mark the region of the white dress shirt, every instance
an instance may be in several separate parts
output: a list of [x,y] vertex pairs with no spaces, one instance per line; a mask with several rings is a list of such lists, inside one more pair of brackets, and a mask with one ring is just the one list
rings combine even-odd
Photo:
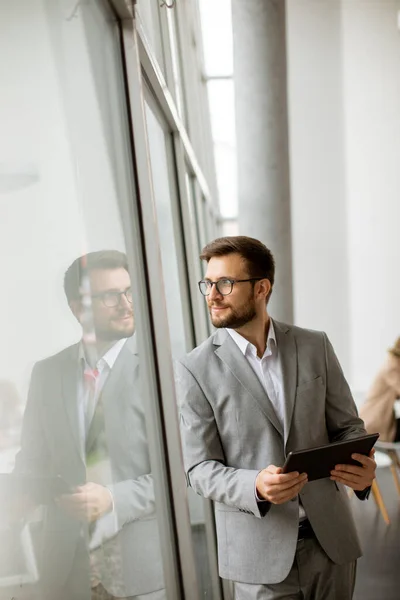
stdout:
[[82,368],[80,372],[78,383],[78,405],[80,428],[80,436],[83,454],[84,454],[85,442],[88,431],[95,412],[96,406],[102,390],[121,351],[127,339],[127,337],[116,342],[97,362],[94,368],[98,370],[99,375],[96,381],[95,386],[94,394],[90,394],[89,390],[85,387],[84,382],[83,373],[86,368],[92,368],[88,362],[86,355],[84,346],[82,342],[79,347],[79,362]]
[[271,319],[270,321],[266,345],[266,347],[263,355],[260,359],[257,354],[257,350],[254,345],[233,329],[226,329],[240,349],[254,371],[267,394],[273,406],[279,421],[284,429],[284,404],[283,381],[281,363],[279,357],[274,327]]
[[[84,383],[84,379],[83,375],[85,368],[92,368],[89,364],[86,355],[83,343],[80,344],[78,356],[81,368],[79,372],[78,383],[78,408],[82,457],[85,458],[85,451],[86,437],[90,427],[100,395],[115,363],[127,339],[127,337],[116,342],[97,362],[94,368],[98,370],[99,374],[96,380],[94,393],[90,393]],[[106,540],[114,536],[118,531],[118,524],[113,495],[109,488],[105,486],[111,495],[112,505],[111,511],[98,519],[90,537],[89,549],[92,550],[98,547]]]
[[[258,357],[256,347],[236,331],[227,327],[227,331],[239,348],[249,363],[267,394],[272,404],[276,414],[284,431],[284,404],[285,400],[284,396],[282,366],[279,355],[274,327],[272,320],[270,319],[265,351],[261,358]],[[299,503],[299,515],[300,521],[307,517],[303,507]],[[257,500],[262,500],[256,492],[256,496]]]

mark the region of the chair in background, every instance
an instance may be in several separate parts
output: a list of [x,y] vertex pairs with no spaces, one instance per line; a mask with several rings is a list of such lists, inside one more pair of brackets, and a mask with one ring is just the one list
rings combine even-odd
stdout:
[[399,497],[400,495],[400,482],[398,472],[399,467],[400,469],[400,461],[398,452],[400,452],[400,442],[383,442],[377,441],[375,445],[375,449],[380,452],[382,452],[388,456],[390,460],[390,468],[395,484]]
[[376,479],[375,479],[372,484],[371,489],[374,499],[379,509],[386,524],[389,525],[390,521],[386,506],[383,500],[383,498],[378,484]]
[[[378,453],[375,456],[378,468],[381,466],[389,466],[391,471],[398,495],[400,496],[400,481],[398,471],[400,468],[400,460],[398,452],[400,452],[400,442],[385,442],[377,441],[374,447]],[[388,514],[377,480],[375,478],[371,489],[374,499],[379,509],[386,524],[390,524],[390,520]],[[380,453],[383,454],[385,458],[384,460],[380,459]]]
[[[387,509],[383,499],[382,495],[377,479],[374,479],[371,488],[371,492],[375,502],[381,514],[383,519],[388,526],[390,521]],[[375,457],[378,469],[380,467],[389,466],[392,470],[392,462],[386,452],[380,453],[376,442],[375,447],[378,451]],[[354,491],[350,488],[348,488],[349,497],[352,497]]]

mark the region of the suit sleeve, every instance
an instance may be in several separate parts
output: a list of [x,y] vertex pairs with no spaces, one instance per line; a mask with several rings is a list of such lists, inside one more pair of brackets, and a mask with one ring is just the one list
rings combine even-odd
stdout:
[[27,402],[23,419],[21,438],[21,447],[16,457],[15,463],[14,472],[35,475],[42,475],[48,473],[50,468],[49,459],[49,454],[46,442],[46,436],[43,430],[42,405],[41,368],[40,362],[33,367],[30,383]]
[[112,538],[120,532],[124,526],[136,520],[149,516],[155,517],[155,498],[153,482],[153,478],[151,474],[146,474],[135,479],[116,482],[115,484],[106,486],[109,490],[112,496],[113,502],[113,510],[99,518],[96,522],[90,541],[90,549],[92,550],[98,547],[107,540]]
[[239,469],[226,466],[224,454],[212,408],[199,384],[191,372],[182,363],[175,363],[176,386],[180,408],[180,423],[185,469],[188,484],[201,496],[237,508],[243,512],[249,513],[261,518],[268,512],[270,506],[269,502],[257,502],[255,494],[255,481],[259,471],[255,470]]
[[114,505],[114,509],[117,516],[119,528],[121,528],[128,523],[155,513],[155,498],[153,482],[153,478],[151,474],[146,474],[135,479],[122,481],[107,486],[113,497]]
[[[358,437],[367,433],[362,420],[358,415],[357,409],[349,387],[331,343],[325,333],[323,333],[325,351],[326,369],[326,374],[327,378],[326,385],[326,422],[329,435],[331,442],[341,441]],[[370,487],[365,490],[354,493],[362,500],[368,498],[370,491]]]

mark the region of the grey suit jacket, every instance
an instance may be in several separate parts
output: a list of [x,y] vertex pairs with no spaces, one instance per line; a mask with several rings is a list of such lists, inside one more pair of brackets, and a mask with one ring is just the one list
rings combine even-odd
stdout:
[[[117,596],[134,596],[164,588],[159,535],[155,511],[155,501],[147,443],[143,406],[139,391],[138,371],[139,363],[134,339],[130,339],[123,347],[101,393],[101,404],[104,415],[103,426],[91,431],[89,437],[104,436],[108,466],[96,482],[109,486],[113,495],[115,512],[106,516],[114,521],[114,533],[95,552],[97,565],[103,585]],[[78,344],[65,349],[58,354],[36,364],[33,370],[23,425],[20,451],[16,459],[15,472],[40,475],[59,475],[73,486],[86,483],[87,474],[79,432],[77,392],[78,370]],[[46,591],[59,589],[69,579],[77,578],[77,562],[82,573],[85,560],[82,545],[87,550],[89,540],[88,532],[82,531],[82,524],[69,517],[54,504],[47,506],[46,520],[43,526],[43,567],[41,578]],[[89,569],[87,560],[85,567],[87,577]]]
[[[218,541],[219,567],[221,577],[237,581],[258,584],[280,583],[288,575],[294,559],[297,540],[299,513],[299,498],[280,505],[274,505],[267,502],[257,503],[255,496],[255,480],[259,471],[271,464],[282,465],[288,452],[366,434],[363,423],[359,418],[350,391],[332,347],[324,333],[287,325],[274,321],[278,350],[282,366],[284,382],[285,420],[282,428],[264,389],[247,361],[227,331],[219,330],[177,364],[177,384],[185,466],[188,482],[198,494],[214,500]],[[320,544],[332,561],[339,564],[354,560],[361,555],[360,547],[345,488],[328,479],[307,483],[300,494],[302,503]]]

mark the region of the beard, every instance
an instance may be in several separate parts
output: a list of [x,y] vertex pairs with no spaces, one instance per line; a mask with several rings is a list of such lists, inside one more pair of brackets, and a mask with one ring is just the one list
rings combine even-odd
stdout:
[[124,338],[128,338],[132,336],[134,332],[134,319],[132,315],[132,318],[126,320],[126,322],[115,322],[112,320],[106,323],[95,323],[95,334],[97,338],[106,341],[117,341]]
[[[256,315],[255,302],[251,296],[248,301],[240,307],[233,308],[231,305],[227,305],[229,312],[228,314],[219,316],[212,313],[212,307],[209,307],[211,321],[214,327],[219,328],[226,328],[237,329],[245,325],[254,319]],[[223,307],[225,305],[215,305]]]
[[97,331],[96,329],[96,334],[97,338],[106,341],[117,341],[121,339],[128,338],[132,336],[134,332],[134,325],[121,329],[114,328],[104,329]]

